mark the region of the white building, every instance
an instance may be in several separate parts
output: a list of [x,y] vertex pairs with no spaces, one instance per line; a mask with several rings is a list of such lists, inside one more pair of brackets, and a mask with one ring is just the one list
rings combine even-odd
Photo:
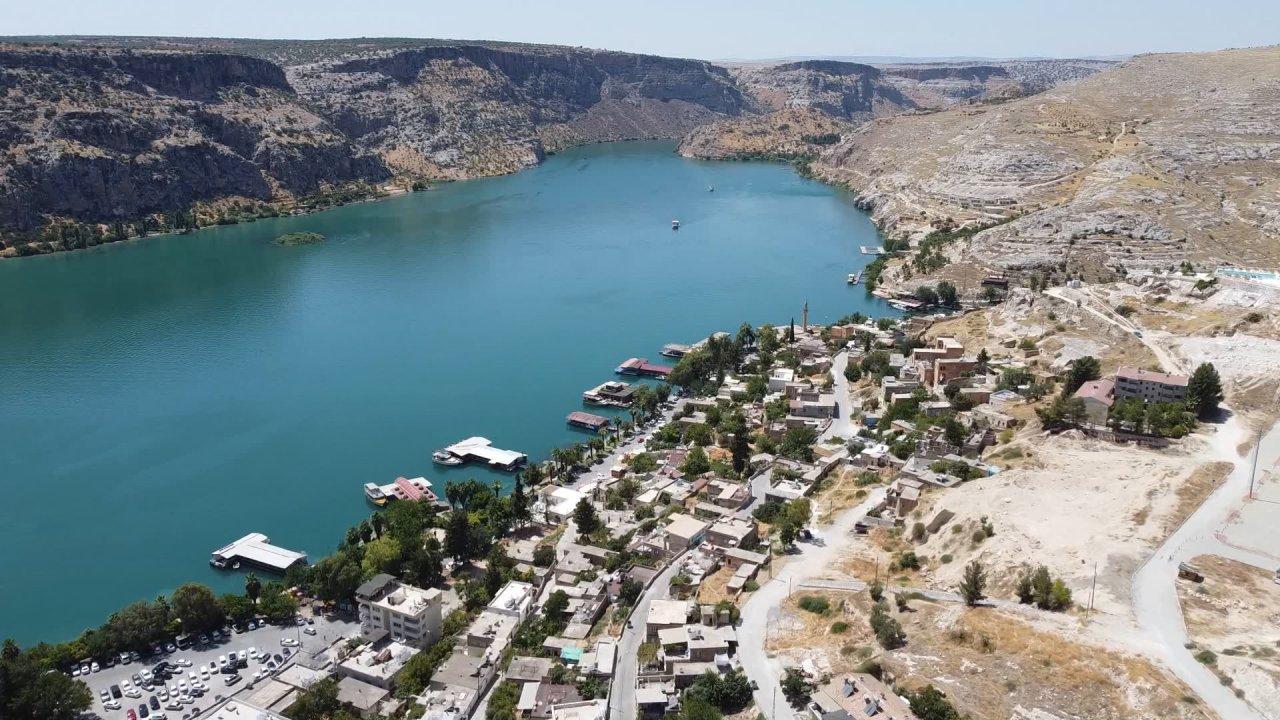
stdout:
[[426,648],[440,639],[442,632],[442,594],[437,588],[423,589],[402,583],[391,575],[379,574],[359,587],[356,592],[362,636],[372,642],[388,637],[400,642],[420,648]]

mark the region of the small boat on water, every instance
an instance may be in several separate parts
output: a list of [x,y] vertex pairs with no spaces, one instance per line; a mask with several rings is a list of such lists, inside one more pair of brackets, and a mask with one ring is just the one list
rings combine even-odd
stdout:
[[715,190],[714,186],[712,185],[713,186],[708,186],[708,192],[714,192]]
[[380,507],[385,505],[388,501],[388,497],[378,484],[370,482],[364,484],[364,495],[369,502]]
[[440,450],[433,453],[432,460],[437,464],[448,466],[456,466],[461,465],[465,460],[445,450]]
[[859,282],[861,272],[857,273],[852,273],[848,274],[847,279],[847,283],[851,285],[855,285]]
[[678,230],[680,226],[680,221],[677,219],[673,219],[672,222],[672,229],[674,230]]

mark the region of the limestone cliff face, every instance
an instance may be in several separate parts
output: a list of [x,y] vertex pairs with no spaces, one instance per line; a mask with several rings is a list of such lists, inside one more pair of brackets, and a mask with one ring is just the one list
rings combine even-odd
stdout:
[[0,233],[0,254],[15,254],[24,242],[41,251],[63,247],[58,242],[31,243],[34,234],[51,223],[118,224],[161,213],[171,217],[198,205],[234,201],[286,209],[297,199],[355,183],[378,184],[393,179],[458,179],[511,172],[540,161],[546,152],[577,143],[619,139],[678,138],[700,124],[741,114],[750,104],[728,71],[707,62],[563,47],[433,41],[334,41],[302,42],[112,38],[92,38],[61,45],[0,44]]
[[227,54],[12,46],[0,46],[0,117],[5,118],[0,136],[0,227],[29,232],[56,218],[108,224],[189,208],[195,203],[228,197],[273,200],[314,192],[327,185],[358,180],[379,181],[391,176],[379,157],[355,144],[299,102],[280,67],[260,59]]

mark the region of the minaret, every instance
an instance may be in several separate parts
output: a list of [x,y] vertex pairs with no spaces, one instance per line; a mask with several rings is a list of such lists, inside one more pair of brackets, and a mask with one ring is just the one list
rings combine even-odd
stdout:
[[803,330],[807,333],[809,329],[808,326],[808,304],[806,299],[803,307],[802,326]]

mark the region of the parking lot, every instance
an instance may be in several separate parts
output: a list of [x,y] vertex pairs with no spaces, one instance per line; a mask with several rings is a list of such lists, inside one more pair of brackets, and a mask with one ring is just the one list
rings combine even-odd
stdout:
[[[218,642],[154,656],[127,664],[118,664],[81,678],[95,695],[91,711],[105,720],[125,720],[129,709],[137,711],[138,705],[146,703],[155,692],[144,692],[141,698],[120,697],[121,710],[104,709],[100,696],[101,691],[115,685],[123,687],[123,681],[128,680],[133,683],[132,676],[144,669],[150,669],[163,660],[172,665],[179,659],[192,662],[192,666],[179,668],[190,685],[188,673],[194,671],[199,676],[199,668],[217,662],[219,657],[234,651],[238,655],[251,647],[271,655],[282,654],[281,640],[287,638],[298,642],[300,646],[292,648],[285,665],[291,663],[298,652],[313,653],[328,647],[338,640],[358,632],[358,623],[353,620],[331,619],[317,616],[313,621],[314,635],[304,633],[304,626],[267,626],[240,633],[234,633]],[[265,667],[264,660],[249,660],[248,668],[239,670],[241,682],[230,686],[225,684],[225,675],[214,673],[206,681],[209,690],[179,711],[161,708],[160,712],[170,720],[192,718],[221,700],[242,690],[253,677],[254,672]],[[176,684],[179,679],[176,675],[165,684]],[[148,720],[155,717],[153,710]]]

